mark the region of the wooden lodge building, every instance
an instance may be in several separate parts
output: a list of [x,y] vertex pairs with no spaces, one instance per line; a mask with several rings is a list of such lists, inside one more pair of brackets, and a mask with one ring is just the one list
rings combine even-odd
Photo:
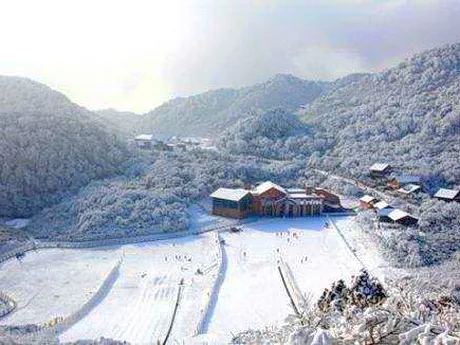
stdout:
[[386,176],[392,172],[392,168],[389,164],[383,163],[374,163],[369,169],[370,176],[375,179],[382,178],[386,177]]
[[391,223],[394,223],[406,226],[413,226],[417,225],[418,221],[418,219],[403,211],[399,209],[387,208],[386,208],[379,211],[379,221]]
[[155,138],[150,134],[143,134],[136,136],[134,139],[135,144],[140,148],[143,149],[148,149],[148,150],[152,149],[156,142]]
[[291,189],[286,189],[274,183],[267,181],[250,190],[244,189],[236,189],[220,188],[211,194],[212,202],[212,214],[235,218],[242,218],[253,215],[261,216],[286,217],[300,217],[314,215],[319,215],[324,212],[343,211],[340,200],[338,196],[324,189],[310,187]]

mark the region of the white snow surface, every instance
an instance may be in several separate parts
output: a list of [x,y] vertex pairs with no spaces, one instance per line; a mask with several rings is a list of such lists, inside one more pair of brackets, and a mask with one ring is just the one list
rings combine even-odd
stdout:
[[[60,336],[61,341],[66,342],[81,339],[95,339],[102,336],[110,338],[128,341],[134,344],[156,344],[158,340],[162,341],[166,335],[172,316],[180,282],[184,279],[184,292],[176,319],[170,339],[180,339],[193,336],[207,300],[207,294],[216,275],[217,244],[213,233],[205,235],[141,244],[123,246],[125,258],[120,271],[120,275],[106,298],[83,319]],[[203,276],[195,273],[199,267],[204,272]]]
[[250,328],[262,328],[284,324],[286,316],[293,313],[287,294],[283,286],[277,267],[278,260],[282,259],[290,265],[298,286],[302,292],[311,295],[314,301],[319,297],[324,288],[329,287],[333,281],[356,274],[362,267],[334,228],[325,228],[326,217],[312,217],[311,218],[281,219],[259,222],[244,226],[242,233],[227,233],[221,235],[225,242],[224,248],[227,264],[224,280],[220,290],[216,306],[208,327],[209,339],[220,339],[216,343],[229,341],[232,334]]
[[13,219],[5,222],[6,226],[10,226],[16,229],[20,229],[25,227],[29,224],[30,220],[30,219],[19,218],[17,219]]
[[18,310],[0,320],[1,324],[19,325],[31,323],[43,323],[59,316],[66,316],[81,306],[97,289],[120,256],[117,250],[92,249],[88,250],[54,249],[47,249],[43,250],[27,252],[22,260],[11,259],[3,263],[0,267],[0,290],[6,293],[18,302]]
[[[183,293],[169,343],[199,343],[204,341],[214,344],[228,343],[232,335],[249,328],[263,328],[282,324],[293,311],[278,271],[278,263],[281,259],[288,264],[299,289],[315,301],[324,289],[340,278],[347,279],[363,267],[335,228],[325,227],[326,217],[309,217],[290,219],[269,219],[243,225],[240,233],[221,232],[223,255],[219,283],[211,290],[218,276],[218,246],[215,233],[152,242],[89,250],[71,249],[52,249],[27,253],[22,262],[15,259],[5,262],[0,269],[0,289],[19,301],[19,310],[0,320],[1,324],[43,323],[57,316],[67,316],[74,312],[90,298],[119,258],[124,255],[119,276],[103,300],[80,321],[59,336],[62,342],[103,337],[124,340],[136,344],[151,344],[164,339],[173,313],[180,281],[184,279]],[[333,217],[334,221],[352,247],[357,249],[360,258],[373,274],[375,269],[380,277],[385,273],[385,264],[374,248],[357,236],[359,231],[351,217]],[[193,227],[200,228],[226,221],[213,216],[207,216],[197,208],[190,211],[196,216]],[[204,323],[205,334],[196,336],[197,327],[203,315],[209,315]],[[211,296],[217,296],[211,301],[209,313],[204,314]],[[196,274],[199,267],[203,274]]]

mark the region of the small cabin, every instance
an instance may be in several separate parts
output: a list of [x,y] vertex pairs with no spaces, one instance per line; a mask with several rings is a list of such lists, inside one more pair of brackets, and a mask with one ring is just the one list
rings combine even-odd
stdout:
[[407,195],[414,193],[419,192],[422,190],[420,186],[415,184],[408,184],[398,189],[397,191],[402,194]]
[[379,220],[383,222],[399,224],[405,226],[414,226],[418,223],[418,219],[403,211],[399,209],[386,208],[379,211],[378,210],[378,214]]
[[134,141],[139,148],[144,149],[151,149],[153,148],[156,141],[153,136],[154,135],[146,134],[142,134],[137,136],[134,138]]
[[374,204],[374,209],[378,211],[389,208],[393,208],[386,202],[384,201],[380,201]]
[[384,163],[375,163],[369,168],[370,172],[370,176],[373,178],[382,178],[387,176],[392,171],[392,167],[388,164]]
[[373,208],[373,206],[377,201],[377,199],[369,195],[366,195],[359,199],[360,203],[360,208],[363,209],[369,209]]
[[457,201],[455,202],[460,202],[460,191],[451,189],[440,188],[435,194],[433,197],[437,199],[442,200],[448,202]]
[[393,211],[388,214],[388,217],[395,223],[406,226],[414,226],[418,223],[418,219],[399,209],[394,209]]
[[211,194],[212,202],[212,213],[216,215],[240,219],[243,218],[252,213],[252,198],[251,194],[248,190],[242,189],[238,189],[220,188]]

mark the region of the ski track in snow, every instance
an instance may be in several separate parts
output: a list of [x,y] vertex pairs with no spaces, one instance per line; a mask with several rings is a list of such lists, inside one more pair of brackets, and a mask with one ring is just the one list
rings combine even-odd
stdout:
[[[229,342],[231,335],[249,328],[261,328],[283,324],[287,316],[294,313],[278,272],[277,263],[281,258],[289,264],[297,284],[302,292],[310,294],[314,301],[319,297],[324,288],[329,287],[333,281],[342,278],[346,279],[358,272],[362,267],[345,244],[339,234],[332,228],[324,229],[326,217],[313,217],[298,219],[279,219],[250,224],[243,226],[243,232],[234,234],[222,234],[228,259],[228,268],[218,298],[213,316],[208,325],[208,337],[215,343]],[[307,256],[307,261],[302,260]]]
[[187,286],[184,287],[184,297],[178,311],[177,319],[182,321],[180,327],[173,327],[170,339],[192,337],[199,320],[199,312],[203,307],[205,288],[212,284],[211,274],[201,276],[195,274],[196,270],[211,265],[215,257],[214,252],[215,248],[214,237],[209,234],[201,236],[182,239],[169,240],[144,246],[133,245],[124,247],[126,254],[118,280],[105,300],[86,317],[67,331],[60,335],[60,341],[74,341],[78,339],[93,339],[101,336],[128,341],[135,344],[150,344],[164,340],[171,321],[180,281],[183,277]]
[[[81,320],[60,335],[63,342],[104,337],[128,341],[134,344],[153,344],[164,339],[172,317],[180,280],[184,278],[183,294],[169,342],[192,343],[207,341],[218,344],[229,342],[232,335],[249,328],[262,328],[284,324],[287,316],[294,313],[278,272],[278,263],[281,259],[288,263],[299,289],[314,300],[335,280],[348,278],[363,268],[334,228],[325,228],[326,217],[311,217],[292,219],[271,219],[244,225],[241,233],[222,233],[220,237],[224,240],[221,282],[212,290],[218,271],[217,257],[218,249],[215,234],[210,233],[202,235],[92,250],[54,249],[28,253],[22,262],[11,260],[5,263],[0,271],[0,289],[18,299],[20,310],[2,320],[2,324],[42,323],[58,316],[67,316],[79,308],[96,290],[122,252],[125,256],[118,278],[104,299]],[[347,239],[356,232],[350,216],[333,219]],[[381,268],[383,264],[374,251],[363,258],[371,270]],[[208,303],[210,308],[202,328],[206,334],[194,337]],[[360,239],[354,235],[351,246],[361,248]],[[204,274],[195,274],[199,267]]]

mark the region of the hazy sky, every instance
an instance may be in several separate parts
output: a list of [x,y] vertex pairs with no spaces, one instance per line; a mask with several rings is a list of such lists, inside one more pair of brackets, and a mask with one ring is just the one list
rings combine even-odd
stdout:
[[113,107],[118,109],[145,112],[173,97],[194,94],[213,88],[231,86],[243,86],[262,81],[277,73],[291,73],[301,77],[313,79],[333,79],[353,72],[382,70],[415,52],[447,43],[460,42],[460,0],[373,1],[353,0],[256,1],[230,0],[149,1],[85,0],[0,0],[0,74],[26,76],[46,84],[64,93],[74,101],[91,109]]

